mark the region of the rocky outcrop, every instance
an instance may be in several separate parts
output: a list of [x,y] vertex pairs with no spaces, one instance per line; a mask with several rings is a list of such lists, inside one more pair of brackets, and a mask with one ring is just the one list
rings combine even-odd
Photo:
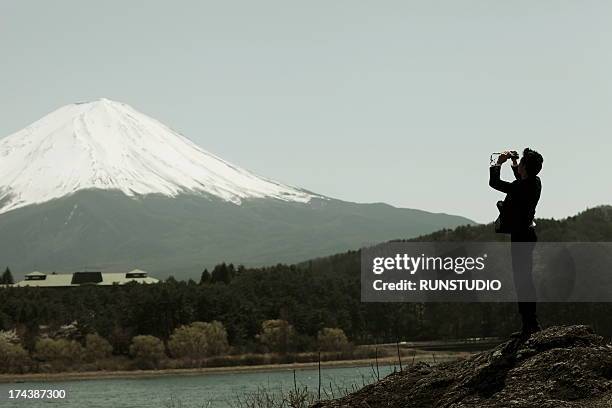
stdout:
[[552,327],[532,335],[528,340],[511,339],[491,350],[474,355],[464,360],[432,366],[422,362],[406,369],[402,372],[391,374],[382,380],[340,399],[317,403],[313,407],[416,408],[498,408],[503,407],[574,408],[612,408],[612,346],[586,326],[566,326],[562,327]]

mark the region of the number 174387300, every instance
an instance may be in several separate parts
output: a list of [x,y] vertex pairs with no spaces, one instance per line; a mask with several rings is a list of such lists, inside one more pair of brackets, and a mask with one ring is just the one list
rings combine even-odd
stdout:
[[11,399],[66,399],[66,390],[36,389],[10,389],[8,392],[8,398]]

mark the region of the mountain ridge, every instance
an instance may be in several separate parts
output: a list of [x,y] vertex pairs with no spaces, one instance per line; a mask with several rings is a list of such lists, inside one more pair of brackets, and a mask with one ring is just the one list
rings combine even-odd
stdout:
[[33,270],[65,272],[86,269],[109,271],[143,269],[161,278],[172,275],[178,278],[196,278],[203,269],[222,262],[255,266],[297,262],[400,237],[413,236],[447,227],[473,223],[469,219],[451,215],[430,213],[420,210],[396,208],[385,204],[360,204],[331,199],[314,199],[307,203],[290,203],[277,200],[247,199],[239,206],[229,204],[221,199],[191,195],[172,197],[153,195],[131,198],[115,191],[83,190],[72,195],[48,202],[23,208],[0,215],[0,263],[11,267],[17,277]]

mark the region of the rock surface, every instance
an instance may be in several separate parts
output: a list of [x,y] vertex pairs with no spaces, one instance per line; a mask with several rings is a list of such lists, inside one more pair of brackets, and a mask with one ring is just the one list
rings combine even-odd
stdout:
[[527,340],[511,339],[491,350],[480,353],[463,360],[432,366],[422,363],[390,375],[378,382],[340,399],[316,403],[313,408],[351,407],[422,408],[428,407],[445,408],[497,408],[502,407],[575,408],[612,408],[612,346],[586,326],[559,326],[549,328],[533,335]]

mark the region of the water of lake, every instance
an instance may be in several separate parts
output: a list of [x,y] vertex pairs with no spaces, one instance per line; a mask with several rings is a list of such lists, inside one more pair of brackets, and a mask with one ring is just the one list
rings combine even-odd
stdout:
[[[145,408],[160,407],[187,408],[196,407],[225,408],[235,406],[236,397],[255,392],[261,387],[278,391],[292,389],[294,385],[293,370],[281,370],[277,371],[211,374],[192,376],[171,376],[135,379],[109,379],[78,381],[46,382],[27,382],[15,384],[0,384],[0,406],[8,408],[16,407],[71,408]],[[372,368],[368,367],[322,368],[322,386],[328,394],[331,386],[336,394],[338,389],[349,389],[353,386],[360,387],[374,380]],[[10,389],[64,389],[67,397],[63,400],[17,400],[8,398]],[[299,387],[306,386],[316,393],[318,385],[318,372],[316,368],[296,370],[296,380]],[[379,370],[381,378],[394,370],[394,366],[381,366]]]

